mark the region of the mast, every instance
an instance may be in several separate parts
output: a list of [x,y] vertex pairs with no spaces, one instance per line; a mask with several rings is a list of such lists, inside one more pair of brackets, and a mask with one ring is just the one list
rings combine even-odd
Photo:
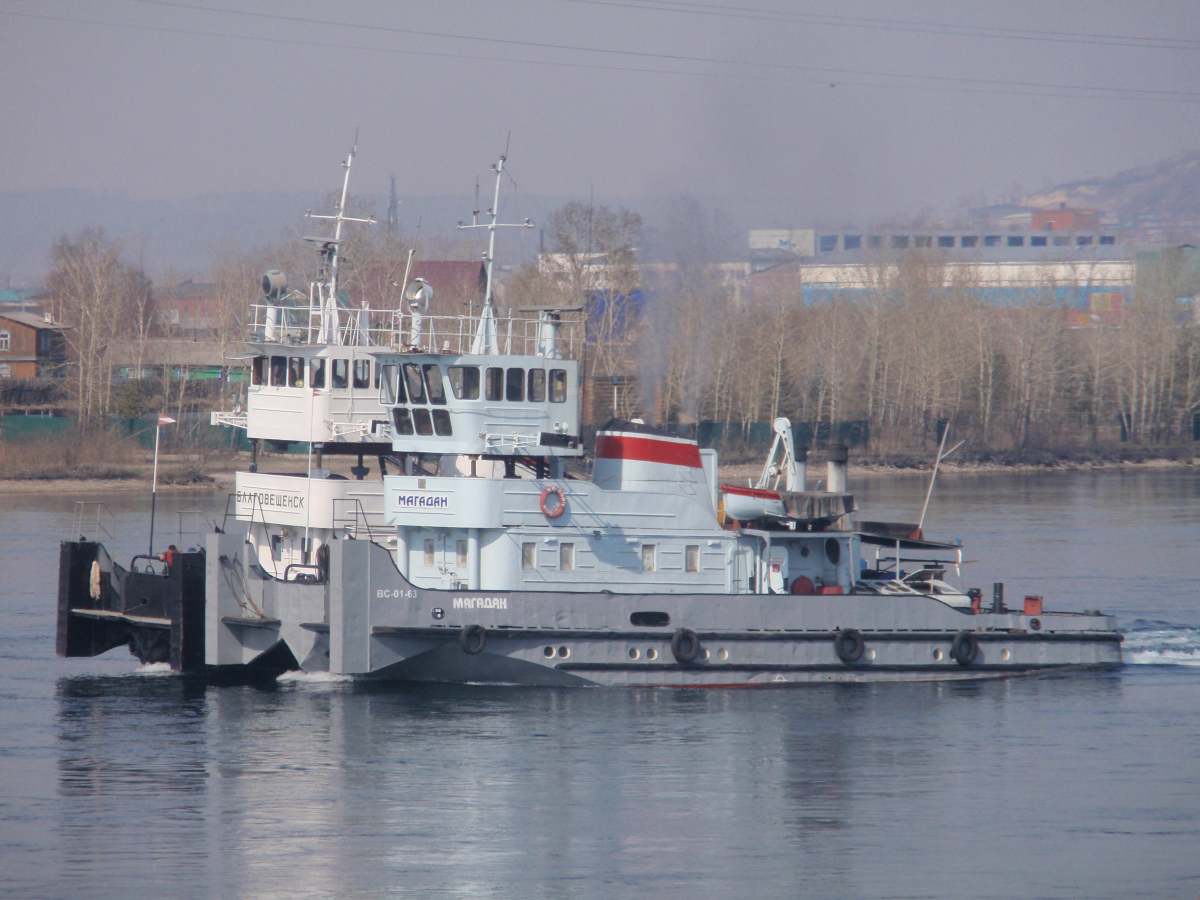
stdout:
[[488,249],[484,256],[486,272],[486,283],[485,294],[478,327],[472,345],[472,354],[499,354],[499,349],[493,307],[493,272],[496,229],[502,227],[533,228],[533,223],[527,218],[521,223],[497,223],[500,186],[503,168],[506,158],[506,153],[500,155],[498,162],[492,166],[496,174],[493,204],[488,211],[489,223],[479,224],[474,221],[470,226],[459,222],[456,228],[463,230],[478,228],[487,228],[489,233]]
[[341,196],[334,215],[314,214],[310,209],[306,213],[306,218],[335,221],[333,238],[310,237],[305,239],[319,243],[322,260],[322,274],[325,278],[324,283],[318,285],[318,295],[322,311],[318,341],[324,343],[337,341],[339,334],[337,296],[340,265],[340,248],[344,223],[350,222],[366,224],[376,224],[374,217],[360,218],[344,216],[351,167],[356,151],[356,142],[347,158],[342,163],[345,173]]

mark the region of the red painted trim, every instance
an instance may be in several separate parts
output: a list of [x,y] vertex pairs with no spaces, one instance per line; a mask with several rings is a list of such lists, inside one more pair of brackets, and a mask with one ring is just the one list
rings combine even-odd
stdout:
[[779,493],[775,491],[736,487],[734,486],[722,485],[719,490],[724,493],[770,500],[780,500],[781,498]]
[[702,468],[698,445],[688,442],[679,442],[639,436],[602,434],[597,435],[596,459],[617,459],[659,463],[697,468]]

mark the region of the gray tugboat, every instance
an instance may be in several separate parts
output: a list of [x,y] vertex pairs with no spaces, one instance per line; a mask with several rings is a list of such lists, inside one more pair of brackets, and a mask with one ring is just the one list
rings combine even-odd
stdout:
[[[716,453],[689,439],[637,422],[612,421],[598,431],[588,476],[580,436],[580,368],[585,326],[575,309],[514,309],[503,318],[493,311],[491,278],[497,203],[490,212],[486,294],[478,316],[427,316],[432,286],[418,279],[407,285],[405,310],[344,309],[337,299],[338,254],[344,222],[345,184],[332,238],[319,242],[323,273],[306,294],[289,294],[279,273],[266,275],[249,347],[252,376],[244,414],[214,414],[214,421],[246,429],[251,440],[305,441],[313,448],[306,474],[238,473],[231,509],[245,532],[209,534],[203,552],[180,554],[168,573],[125,570],[96,541],[63,542],[59,592],[58,651],[61,656],[93,655],[126,643],[141,660],[170,662],[176,670],[234,674],[291,669],[400,680],[541,685],[725,686],[824,681],[952,680],[1121,663],[1121,636],[1111,615],[1047,610],[1036,596],[1009,610],[997,584],[985,605],[981,590],[960,591],[949,579],[961,576],[961,545],[927,539],[917,525],[855,521],[856,503],[846,488],[846,449],[830,448],[823,491],[809,490],[804,449],[793,446],[790,422],[777,420],[775,446],[755,487],[720,485]],[[356,454],[355,480],[332,475],[321,464],[331,454]],[[371,480],[365,459],[378,459],[378,477]]]

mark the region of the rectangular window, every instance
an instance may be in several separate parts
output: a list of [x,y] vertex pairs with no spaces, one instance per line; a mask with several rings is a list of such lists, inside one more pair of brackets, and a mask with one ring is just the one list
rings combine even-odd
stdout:
[[425,408],[414,408],[412,411],[417,436],[433,436],[433,430],[429,410]]
[[567,398],[567,374],[565,369],[552,369],[550,372],[550,398],[551,402],[559,403],[566,402]]
[[1093,236],[1078,236],[1075,243],[1079,246],[1085,246],[1093,244]]
[[1069,246],[1069,237],[1065,236],[1055,236],[1053,239],[1054,246]]
[[414,363],[406,363],[403,367],[408,394],[412,403],[425,404],[425,391],[420,366]]
[[510,402],[519,402],[524,400],[525,374],[525,370],[521,368],[510,368],[506,370],[505,393],[505,399]]
[[447,370],[452,392],[456,399],[463,400],[478,400],[480,395],[480,371],[478,366],[452,366]]
[[435,434],[439,436],[452,436],[452,428],[450,415],[448,410],[443,408],[435,408],[431,410],[434,430]]
[[984,247],[995,247],[1000,246],[1001,238],[999,235],[986,235],[984,238]]
[[528,400],[531,402],[543,402],[545,399],[545,392],[546,372],[542,369],[531,369],[528,373]]
[[435,558],[435,541],[431,539],[424,540],[424,565],[431,568],[436,565]]
[[656,569],[656,545],[644,544],[642,547],[642,563],[644,572],[654,572]]
[[485,398],[489,401],[497,401],[503,399],[503,385],[504,373],[502,368],[487,368],[486,373]]
[[531,542],[521,544],[522,550],[522,569],[528,571],[536,568],[536,544]]
[[923,248],[927,249],[932,247],[932,236],[916,236],[914,240],[914,246],[918,248]]
[[938,248],[955,248],[955,236],[938,236]]
[[1010,235],[1007,239],[1007,246],[1012,247],[1023,247],[1025,244],[1023,236],[1016,236]]
[[575,545],[572,543],[564,543],[560,545],[560,570],[565,571],[573,571],[575,568]]
[[322,358],[314,358],[310,364],[310,384],[313,389],[325,389],[325,360]]
[[1115,245],[1116,241],[1115,236],[1109,235],[1102,235],[1099,239],[1099,245]]
[[264,372],[266,361],[266,357],[257,356],[252,360],[251,367],[251,385],[264,385]]
[[862,246],[862,235],[843,235],[843,248],[846,250],[859,250]]
[[969,235],[965,236],[962,236],[960,240],[960,246],[963,248],[974,248],[978,246],[978,241],[979,239],[977,235]]
[[354,368],[353,387],[356,389],[365,389],[370,387],[370,371],[371,365],[370,360],[364,359],[356,359],[354,362]]
[[868,244],[871,249],[879,249],[883,247],[883,237],[879,235],[870,235],[868,238]]
[[345,359],[333,359],[332,364],[331,385],[333,389],[346,389],[348,385],[349,361]]
[[306,366],[303,358],[299,357],[293,357],[289,359],[288,378],[288,387],[304,387],[304,374]]
[[891,239],[891,249],[907,249],[909,246],[909,237],[906,235],[893,235]]
[[458,540],[456,547],[456,564],[459,569],[466,569],[468,565],[468,542],[464,540]]
[[400,435],[412,435],[414,432],[413,424],[409,410],[405,408],[394,408],[392,412],[394,425],[396,433]]
[[445,405],[446,400],[443,382],[439,364],[425,364],[423,368],[424,372],[424,378],[430,403],[437,405]]
[[386,407],[396,404],[396,386],[398,382],[399,367],[395,365],[387,364],[378,367],[379,395],[379,402]]
[[699,572],[699,545],[686,545],[685,550],[685,571],[690,573]]
[[284,386],[286,383],[287,369],[287,358],[283,356],[272,356],[270,365],[271,381],[271,386]]
[[1030,246],[1035,247],[1043,247],[1047,246],[1047,236],[1031,236],[1030,241]]
[[831,252],[836,251],[838,239],[837,235],[822,235],[819,239],[819,248],[821,252]]

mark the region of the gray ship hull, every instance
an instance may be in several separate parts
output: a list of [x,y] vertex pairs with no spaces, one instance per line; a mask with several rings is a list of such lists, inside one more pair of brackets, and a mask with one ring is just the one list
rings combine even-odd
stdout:
[[451,591],[415,587],[401,575],[387,550],[369,541],[342,540],[331,543],[327,584],[284,583],[245,563],[245,546],[240,535],[209,536],[206,585],[206,662],[209,667],[235,669],[265,658],[292,658],[306,671],[408,681],[537,685],[744,686],[794,683],[981,679],[1060,669],[1120,665],[1120,636],[1113,617],[1097,613],[970,612],[928,597],[866,594],[822,595],[622,594],[603,592],[510,591],[485,592]]

